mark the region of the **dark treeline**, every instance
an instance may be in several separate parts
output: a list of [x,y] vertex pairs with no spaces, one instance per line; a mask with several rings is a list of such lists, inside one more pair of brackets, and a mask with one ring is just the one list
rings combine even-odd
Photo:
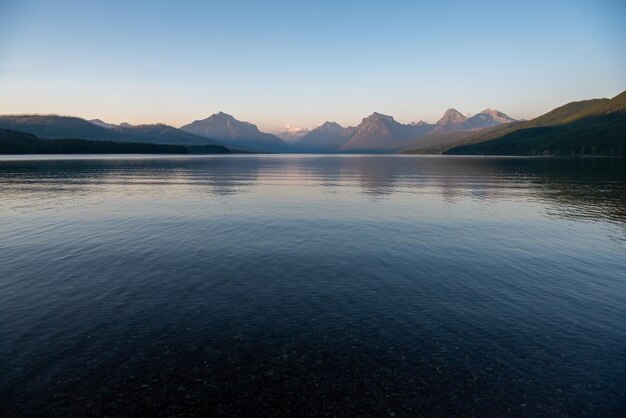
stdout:
[[495,140],[453,148],[449,150],[444,154],[465,155],[508,155],[537,156],[541,155],[560,156],[626,156],[626,146],[624,125],[604,126],[604,129],[587,132],[569,126],[559,127],[546,127],[526,129],[513,132]]
[[220,145],[185,146],[181,145],[169,145],[145,143],[135,143],[77,139],[65,139],[43,140],[31,134],[8,130],[0,130],[0,154],[207,154],[232,153],[229,149]]

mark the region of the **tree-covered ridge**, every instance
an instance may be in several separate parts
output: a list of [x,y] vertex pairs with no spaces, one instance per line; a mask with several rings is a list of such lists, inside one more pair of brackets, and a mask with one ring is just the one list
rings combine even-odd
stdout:
[[77,138],[93,140],[100,140],[126,142],[140,142],[156,144],[203,145],[211,144],[224,145],[211,139],[180,130],[168,125],[158,124],[133,126],[128,124],[107,128],[77,117],[52,115],[0,115],[0,129],[10,130],[29,133],[35,135],[41,139],[56,139]]
[[33,135],[16,131],[0,129],[0,154],[204,154],[231,153],[229,149],[220,145],[211,145],[191,146],[142,143],[134,143],[77,139],[65,139],[43,140]]
[[611,99],[597,99],[570,103],[532,120],[489,132],[487,138],[471,138],[463,145],[449,149],[445,154],[472,155],[555,155],[559,156],[586,155],[626,156],[626,91]]

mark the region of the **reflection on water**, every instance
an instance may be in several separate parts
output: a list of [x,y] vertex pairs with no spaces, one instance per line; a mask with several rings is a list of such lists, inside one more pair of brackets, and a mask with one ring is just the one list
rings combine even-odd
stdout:
[[[85,197],[140,190],[151,195],[167,193],[229,195],[259,192],[269,185],[284,188],[316,188],[315,193],[360,192],[366,195],[383,198],[393,194],[420,194],[438,197],[449,203],[461,202],[465,199],[489,199],[527,198],[559,206],[553,213],[558,216],[585,217],[592,219],[604,218],[622,222],[626,219],[626,164],[623,159],[465,158],[374,156],[264,156],[221,156],[205,158],[102,158],[58,160],[26,160],[7,157],[0,163],[0,190],[4,196],[2,208],[7,209],[13,203],[23,204],[25,199],[68,201],[68,195]],[[257,184],[260,175],[263,182]]]
[[209,414],[240,415],[450,415],[617,416],[625,411],[626,379],[626,164],[621,159],[552,159],[386,156],[245,156],[203,157],[73,157],[49,159],[4,158],[0,163],[0,373],[0,408],[12,415],[188,415]]

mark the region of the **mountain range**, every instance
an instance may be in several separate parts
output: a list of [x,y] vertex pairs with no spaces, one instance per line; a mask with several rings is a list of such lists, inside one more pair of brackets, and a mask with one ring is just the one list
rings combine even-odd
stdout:
[[455,109],[448,109],[443,116],[437,123],[433,131],[438,132],[451,132],[478,129],[484,128],[501,124],[515,122],[516,120],[497,110],[487,109],[469,118],[463,115]]
[[294,143],[288,144],[276,135],[260,131],[256,125],[235,119],[232,115],[220,112],[177,128],[162,124],[132,125],[124,122],[118,125],[106,122],[100,119],[85,120],[80,118],[54,115],[10,115],[0,116],[0,128],[32,134],[42,139],[85,139],[130,142],[145,142],[157,144],[192,145],[222,145],[232,149],[257,152],[322,152],[326,153],[355,152],[384,153],[398,151],[427,135],[434,133],[446,133],[476,129],[514,120],[500,112],[488,110],[472,117],[467,118],[454,109],[449,109],[436,124],[428,124],[424,122],[405,124],[398,122],[392,117],[375,112],[362,120],[358,126],[345,128],[334,122],[327,122],[305,134]]
[[468,118],[463,115],[455,109],[448,109],[436,124],[429,124],[422,121],[416,123],[404,124],[397,121],[392,117],[375,112],[362,120],[360,124],[355,127],[344,128],[334,122],[327,122],[310,132],[293,145],[293,149],[300,152],[393,152],[408,147],[412,144],[428,136],[463,131],[472,131],[502,124],[516,122],[514,119],[499,111],[487,109],[480,113]]
[[[141,142],[159,144],[192,145],[224,145],[201,136],[192,134],[164,124],[142,125],[133,126],[128,124],[116,125],[109,125],[102,121],[94,122],[75,117],[51,115],[0,115],[0,129],[24,132],[34,135],[41,139],[81,139],[102,140],[126,142]],[[103,124],[110,126],[103,128]]]
[[405,124],[396,121],[393,117],[376,112],[364,118],[357,126],[344,127],[335,122],[326,122],[314,129],[298,132],[299,139],[291,136],[288,144],[276,135],[260,131],[254,124],[237,120],[233,116],[220,112],[177,128],[163,124],[135,125],[124,123],[118,125],[95,119],[89,121],[75,117],[51,115],[0,115],[0,129],[22,132],[34,135],[43,140],[56,139],[74,139],[195,146],[220,145],[232,150],[257,152],[344,153],[418,153],[542,155],[574,155],[583,154],[626,155],[626,91],[611,99],[595,99],[569,103],[530,121],[518,121],[497,110],[487,109],[472,116],[466,116],[455,109],[448,109],[436,123],[430,124],[422,121]]

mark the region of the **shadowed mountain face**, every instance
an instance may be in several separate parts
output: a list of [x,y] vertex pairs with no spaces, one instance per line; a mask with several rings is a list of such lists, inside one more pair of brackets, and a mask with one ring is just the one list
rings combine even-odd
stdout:
[[[17,116],[0,116],[0,128],[33,134],[42,139],[68,139],[66,138],[134,142],[145,142],[157,144],[197,145],[217,144],[216,142],[204,137],[185,132],[170,126],[161,124],[132,126],[127,124],[117,125],[90,122],[80,118],[51,115],[19,115]],[[102,124],[110,126],[104,128]]]
[[134,141],[149,142],[173,141],[167,143],[194,145],[214,144],[218,142],[163,124],[139,125],[135,126],[123,124],[113,130],[123,137],[131,137],[136,139]]
[[424,135],[432,130],[432,126],[424,124],[406,125],[395,121],[393,117],[375,113],[363,119],[361,123],[351,132],[350,139],[339,149],[342,151],[379,151],[390,150],[397,146],[401,143],[418,138]]
[[294,149],[301,152],[336,152],[351,138],[350,134],[352,130],[343,127],[335,122],[325,122],[325,123],[311,131],[293,145]]
[[239,121],[232,116],[221,112],[202,120],[197,120],[180,128],[181,130],[198,135],[214,139],[229,146],[240,147],[253,150],[279,152],[286,152],[288,149],[287,145],[277,136],[259,131],[256,125],[246,122]]
[[478,135],[465,139],[467,145],[462,145],[445,152],[451,154],[519,155],[626,155],[626,91],[611,99],[599,99],[570,103],[532,120],[488,132],[484,135]]
[[111,140],[118,139],[118,135],[109,129],[96,125],[81,118],[51,115],[7,115],[5,116],[0,116],[0,128],[33,134],[42,139],[69,138],[98,139],[96,140]]

